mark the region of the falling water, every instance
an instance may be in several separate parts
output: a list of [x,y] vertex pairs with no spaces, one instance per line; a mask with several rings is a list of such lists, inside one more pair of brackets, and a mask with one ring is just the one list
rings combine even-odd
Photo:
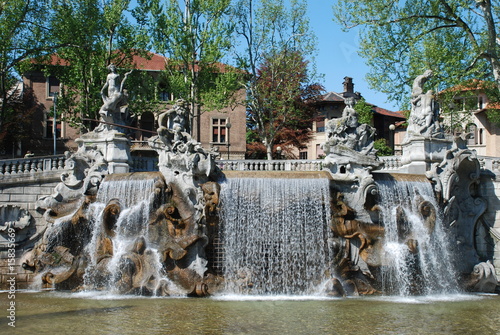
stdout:
[[329,274],[333,253],[328,243],[331,236],[329,179],[297,179],[231,178],[221,185],[221,238],[224,248],[224,275],[228,284],[227,293],[268,294],[276,295],[281,294],[313,294],[321,283]]
[[[385,240],[384,251],[385,265],[382,270],[382,282],[386,291],[395,294],[404,296],[415,293],[424,294],[439,294],[457,292],[456,274],[453,269],[449,244],[443,225],[442,216],[435,198],[431,184],[423,177],[412,180],[395,180],[389,177],[377,181],[380,197],[381,216],[385,229]],[[419,206],[424,201],[428,201],[436,212],[436,219],[429,223],[419,212]]]
[[148,263],[154,268],[155,278],[162,278],[162,268],[158,252],[148,239],[148,225],[154,193],[155,181],[153,177],[148,179],[129,179],[104,181],[98,191],[97,200],[90,208],[93,227],[92,240],[87,247],[90,263],[84,278],[86,285],[91,287],[100,285],[95,280],[97,264],[97,250],[99,243],[99,239],[103,232],[103,210],[110,200],[118,201],[121,206],[121,210],[114,229],[115,234],[112,238],[113,255],[108,261],[107,266],[110,276],[106,285],[109,290],[114,291],[113,285],[120,277],[123,257],[131,251],[138,237],[144,237],[148,248],[145,252],[148,256]]

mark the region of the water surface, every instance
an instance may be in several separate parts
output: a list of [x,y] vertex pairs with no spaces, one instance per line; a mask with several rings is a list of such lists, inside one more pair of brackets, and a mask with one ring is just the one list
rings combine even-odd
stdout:
[[155,298],[115,296],[95,293],[19,292],[16,296],[16,329],[7,326],[6,309],[7,293],[0,293],[1,313],[0,334],[191,334],[475,334],[500,334],[500,297],[495,295],[471,296],[464,295],[410,298],[376,297],[335,299],[315,297],[283,297],[267,298],[232,296],[209,298]]

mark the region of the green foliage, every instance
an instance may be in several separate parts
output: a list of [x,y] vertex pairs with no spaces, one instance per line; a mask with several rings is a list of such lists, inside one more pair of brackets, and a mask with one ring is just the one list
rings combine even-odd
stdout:
[[239,87],[237,83],[237,72],[228,67],[221,68],[220,62],[232,46],[231,37],[233,26],[228,19],[230,0],[187,0],[181,1],[173,0],[139,1],[139,5],[148,12],[146,19],[153,34],[152,39],[155,50],[168,58],[163,85],[168,88],[178,98],[182,98],[189,102],[190,106],[191,122],[200,112],[200,106],[205,105],[209,109],[220,109],[231,103],[236,91]]
[[377,151],[377,156],[389,156],[393,154],[393,150],[387,145],[387,142],[385,138],[381,138],[379,139],[374,141],[374,149],[378,150]]
[[373,116],[372,107],[371,105],[367,104],[364,98],[362,98],[358,101],[357,101],[354,107],[355,110],[358,114],[358,119],[359,123],[363,124],[367,124],[371,125],[373,120]]
[[12,122],[18,118],[20,110],[18,109],[17,96],[11,90],[14,85],[20,78],[19,73],[23,71],[20,68],[26,59],[44,54],[51,51],[55,46],[50,38],[50,31],[46,23],[46,19],[49,14],[49,1],[38,1],[11,0],[0,2],[0,115],[0,146],[5,138],[15,135],[10,132],[11,128]]
[[[125,15],[131,1],[125,0],[83,0],[75,1],[53,0],[52,5],[53,13],[50,24],[54,32],[52,39],[65,46],[57,49],[57,56],[63,66],[51,66],[50,59],[45,59],[45,64],[50,65],[45,67],[46,75],[53,75],[59,78],[64,85],[63,89],[58,100],[58,108],[72,125],[81,125],[81,118],[89,118],[98,119],[98,112],[102,102],[100,96],[100,92],[107,74],[107,65],[114,63],[123,73],[132,67],[131,60],[133,54],[141,54],[140,50],[145,50],[147,39],[143,28],[129,22]],[[145,79],[140,71],[136,71],[129,78],[126,85],[129,94],[131,110],[142,105],[140,100],[145,101],[147,97],[143,97]],[[129,81],[138,83],[142,85],[130,85]],[[153,89],[149,86],[146,91]]]
[[365,0],[358,1],[340,0],[334,8],[335,19],[347,29],[360,27],[360,53],[366,60],[371,69],[366,78],[372,87],[387,94],[390,100],[397,101],[403,108],[408,103],[413,78],[430,68],[435,74],[428,84],[437,92],[456,85],[470,79],[494,79],[499,87],[500,66],[496,38],[497,33],[495,23],[499,19],[497,5],[492,5],[493,1],[487,0],[473,2],[460,0],[407,0],[403,1]]
[[[240,0],[235,3],[232,15],[238,40],[241,44],[241,52],[237,52],[236,57],[238,66],[246,71],[250,76],[244,83],[247,95],[248,122],[266,148],[268,160],[272,158],[276,142],[286,151],[284,144],[301,146],[310,139],[304,128],[310,125],[310,121],[303,118],[309,111],[304,102],[315,97],[321,90],[320,86],[312,84],[314,80],[314,63],[309,61],[314,57],[316,39],[309,28],[309,21],[306,14],[306,2],[302,0],[277,1],[265,0],[256,1],[250,0]],[[294,132],[298,141],[291,141]],[[288,140],[285,140],[284,133],[288,133]]]

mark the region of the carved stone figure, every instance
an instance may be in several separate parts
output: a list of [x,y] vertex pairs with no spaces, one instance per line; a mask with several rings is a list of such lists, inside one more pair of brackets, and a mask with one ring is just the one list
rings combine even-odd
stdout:
[[189,127],[189,114],[186,108],[186,103],[184,99],[178,99],[173,107],[159,116],[158,121],[159,125],[158,132],[162,138],[164,142],[173,144],[174,142],[190,139],[190,136],[187,131]]
[[98,186],[104,175],[108,173],[107,168],[107,164],[101,152],[95,148],[81,147],[76,153],[72,154],[66,152],[66,162],[65,171],[61,175],[61,182],[54,188],[54,192],[49,196],[40,198],[37,202],[37,210],[44,212],[50,209],[49,214],[54,216],[56,213],[63,214],[73,209],[75,205],[79,205],[77,200],[82,198],[86,194],[96,194]]
[[[102,121],[123,125],[128,118],[128,109],[126,108],[127,100],[127,95],[124,89],[124,84],[128,76],[132,71],[127,72],[121,81],[119,75],[116,71],[116,67],[113,63],[108,66],[109,73],[104,84],[101,90],[101,93],[103,104],[99,112]],[[95,131],[99,131],[113,129],[113,126],[102,123]]]
[[[384,228],[378,225],[361,222],[355,219],[355,211],[345,203],[342,194],[338,193],[336,199],[332,205],[332,229],[335,235],[341,239],[337,246],[340,250],[337,254],[337,262],[339,275],[346,285],[346,291],[350,294],[372,294],[377,291],[372,287],[373,279],[369,266],[380,266],[380,261],[377,255],[380,251],[380,245],[379,241],[383,236],[384,232]],[[342,290],[340,294],[345,294]]]
[[411,105],[411,113],[408,122],[407,133],[405,141],[416,136],[444,138],[438,119],[439,108],[434,98],[434,93],[431,89],[424,93],[424,85],[432,75],[432,70],[426,70],[423,74],[416,77],[413,83]]
[[465,285],[465,289],[472,292],[481,292],[494,293],[498,283],[495,268],[491,262],[489,261],[479,263],[474,266],[473,270],[466,280]]

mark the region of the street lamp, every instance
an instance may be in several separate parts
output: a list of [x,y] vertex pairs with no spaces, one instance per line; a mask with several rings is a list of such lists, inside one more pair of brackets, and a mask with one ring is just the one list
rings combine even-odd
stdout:
[[227,158],[229,161],[230,157],[230,132],[231,124],[228,120],[225,126],[227,130]]
[[281,146],[278,146],[276,149],[278,157],[278,159],[282,159],[281,158],[282,149]]
[[57,138],[56,134],[57,130],[57,111],[56,107],[57,103],[57,92],[54,93],[53,102],[54,102],[53,107],[53,147],[54,155],[57,155]]
[[389,136],[390,142],[389,144],[392,150],[393,150],[393,154],[396,154],[394,153],[395,149],[395,135],[394,130],[395,132],[396,126],[394,124],[390,124],[389,126],[390,134]]

